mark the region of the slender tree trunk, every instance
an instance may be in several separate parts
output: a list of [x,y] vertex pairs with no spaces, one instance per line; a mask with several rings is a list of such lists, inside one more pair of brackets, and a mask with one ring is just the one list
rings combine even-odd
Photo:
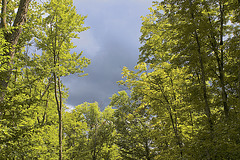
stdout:
[[60,77],[58,77],[58,84],[59,100],[58,112],[59,118],[59,160],[62,160],[62,136],[63,138],[62,133],[62,97],[61,88]]
[[[198,34],[196,30],[195,29],[194,34],[197,45],[197,49],[200,66],[201,74],[201,84],[203,92],[203,94],[205,105],[205,114],[207,115],[209,123],[210,123],[211,126],[212,124],[211,117],[211,113],[208,101],[207,91],[206,84],[206,77],[203,59],[203,56],[201,50],[201,46]],[[191,16],[193,20],[195,19],[194,16],[192,9],[192,2],[193,1],[189,0],[191,15]]]
[[[225,116],[228,120],[229,116],[229,108],[227,100],[227,94],[225,86],[226,84],[225,85],[224,66],[224,59],[223,44],[223,34],[224,16],[224,6],[221,1],[219,1],[220,21],[220,38],[219,47],[218,48],[216,37],[213,33],[211,29],[210,31],[211,39],[210,38],[210,43],[211,45],[216,58],[218,71],[219,71],[219,75],[217,77],[219,78],[220,82],[221,90],[222,94],[222,98],[224,109]],[[211,28],[214,29],[212,23],[211,17],[212,16],[208,15],[208,18]],[[219,48],[220,46],[220,51],[219,53]],[[208,12],[208,9],[207,10]]]
[[[59,91],[60,87],[58,86],[59,84],[59,80],[56,75],[56,73],[54,73],[54,84],[55,98],[57,106],[58,115],[59,119],[59,136],[58,134],[59,140],[59,160],[62,160],[62,113],[61,98],[61,89],[60,92]],[[60,96],[58,99],[58,92],[59,92],[59,96]]]
[[[205,113],[208,119],[208,121],[210,128],[210,139],[212,142],[213,138],[213,122],[211,118],[211,112],[208,100],[207,92],[206,81],[206,75],[204,65],[203,59],[203,55],[201,49],[201,45],[197,30],[195,28],[194,34],[197,45],[197,49],[200,66],[201,76],[201,87],[203,91],[203,96],[205,104]],[[190,10],[191,17],[194,22],[194,25],[196,25],[195,19],[192,7],[192,2],[193,1],[189,0]],[[209,153],[209,149],[208,148],[206,152],[207,156],[207,159],[212,160],[212,155],[213,154]]]
[[203,63],[203,59],[201,51],[201,48],[198,35],[196,31],[195,32],[195,36],[197,43],[198,48],[199,60],[201,72],[201,79],[203,94],[205,105],[205,112],[208,118],[210,123],[211,123],[211,113],[208,101],[207,93],[206,84],[205,69]]
[[145,145],[146,157],[147,160],[151,160],[150,155],[150,151],[148,143],[148,139],[146,137],[145,141]]
[[219,3],[220,7],[220,14],[221,12],[220,20],[221,24],[220,29],[220,50],[221,48],[220,57],[221,58],[220,61],[219,71],[220,73],[220,79],[222,91],[223,106],[224,106],[225,117],[228,119],[229,117],[229,107],[227,103],[227,95],[225,86],[224,73],[224,69],[223,71],[224,67],[223,54],[223,47],[222,49],[223,43],[223,29],[224,13],[224,6],[225,5],[221,4],[221,0]]
[[96,145],[97,137],[97,123],[95,124],[95,128],[94,141],[94,145],[93,156],[93,160],[96,160],[97,159],[96,152],[96,147],[97,143]]
[[[174,123],[174,119],[171,106],[173,105],[169,102],[169,101],[167,97],[164,92],[163,88],[158,84],[159,87],[161,92],[162,92],[164,98],[167,103],[168,104],[167,109],[169,113],[170,118],[173,129],[174,135],[175,133],[175,137],[177,140],[177,145],[179,146],[180,150],[180,154],[181,158],[183,156],[182,147],[182,140],[180,136],[179,136],[177,124],[177,117],[175,113],[175,121]],[[173,83],[172,84],[173,86]]]
[[[57,107],[58,114],[59,120],[58,118],[59,128],[59,136],[58,134],[59,140],[59,160],[62,160],[62,127],[62,98],[61,85],[60,76],[56,74],[56,72],[55,70],[53,74],[54,80],[54,84],[55,96]],[[57,52],[57,44],[58,40],[56,35],[58,35],[58,29],[57,25],[54,25],[56,34],[54,38],[54,41],[52,41],[52,45],[54,46],[53,50],[53,54],[54,68],[58,67],[60,66],[56,63],[60,61],[59,52]],[[56,15],[56,23],[58,22],[58,18]],[[53,29],[51,25],[51,30],[53,33]],[[59,95],[59,99],[58,97]]]
[[60,110],[59,113],[59,160],[62,160],[62,110]]
[[[62,160],[62,98],[61,87],[60,78],[61,77],[57,76],[56,71],[54,71],[53,75],[54,79],[54,84],[55,98],[57,106],[58,115],[59,119],[58,118],[59,128],[59,136],[58,134],[59,140],[59,160]],[[59,60],[59,53],[57,53],[57,46],[56,48],[57,42],[57,38],[55,35],[54,40],[55,41],[52,41],[54,47],[53,51],[53,55],[54,67],[56,70],[57,64],[57,63]],[[57,33],[57,29],[56,27],[56,31]],[[58,97],[59,95],[59,99]],[[56,20],[57,22],[57,19]]]

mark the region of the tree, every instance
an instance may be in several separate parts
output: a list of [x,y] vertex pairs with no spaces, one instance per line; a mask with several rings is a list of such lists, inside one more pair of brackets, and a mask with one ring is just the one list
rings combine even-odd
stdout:
[[97,103],[88,103],[86,102],[82,104],[75,107],[70,113],[66,113],[70,118],[71,120],[69,124],[67,120],[65,125],[66,129],[63,133],[66,133],[66,139],[67,147],[66,151],[68,156],[65,158],[74,159],[94,159],[92,160],[101,159],[117,159],[118,155],[118,150],[116,145],[114,144],[115,140],[115,129],[113,123],[113,116],[114,110],[110,107],[106,107],[104,111],[101,112]]
[[81,113],[78,106],[76,106],[73,110],[69,112],[65,112],[63,115],[64,119],[63,124],[63,130],[65,142],[64,152],[65,154],[64,159],[89,159],[89,152],[87,146],[88,142],[87,135],[88,131],[88,127],[86,121],[84,121],[84,117],[83,113]]
[[114,113],[114,123],[116,130],[116,144],[118,145],[120,153],[122,159],[145,159],[150,160],[154,158],[157,154],[153,148],[155,147],[152,135],[154,128],[151,122],[152,117],[153,116],[149,114],[147,106],[145,106],[138,104],[139,101],[129,97],[125,91],[121,91],[117,93],[119,95],[115,94],[111,97],[111,101],[110,105],[117,108]]
[[[90,63],[90,60],[84,57],[81,57],[82,53],[69,53],[73,47],[72,38],[79,38],[77,33],[88,29],[82,26],[84,22],[85,17],[77,14],[75,9],[72,4],[72,1],[59,2],[55,1],[49,1],[41,5],[34,2],[27,4],[27,1],[20,1],[20,7],[26,8],[19,14],[26,18],[26,11],[29,4],[28,20],[23,27],[24,18],[16,27],[12,22],[15,18],[22,17],[15,14],[17,2],[9,0],[7,10],[2,12],[10,13],[6,15],[7,28],[1,30],[1,57],[4,61],[1,65],[2,82],[7,85],[5,89],[2,85],[1,92],[5,100],[1,101],[0,119],[1,117],[1,138],[0,149],[2,154],[0,159],[14,159],[18,157],[25,159],[41,158],[46,159],[46,157],[56,159],[56,151],[59,151],[60,160],[62,157],[62,112],[64,112],[64,101],[67,97],[66,89],[62,83],[60,77],[75,73],[79,75],[84,72],[81,70]],[[33,36],[37,47],[43,51],[41,55],[28,53],[28,48],[33,42]],[[6,34],[13,37],[10,33],[18,34],[14,41],[18,45],[12,45],[6,38]],[[59,132],[58,141],[56,141],[56,137],[57,127]],[[58,115],[58,128],[56,121]],[[52,109],[57,105],[57,110]],[[25,34],[19,35],[21,31]],[[58,149],[56,143],[59,142]],[[31,152],[31,154],[26,153]]]
[[[18,5],[18,9],[17,14],[7,14],[13,12],[14,12],[13,4],[13,6],[10,6],[11,4],[16,2],[10,2],[9,8],[7,6],[7,0],[2,0],[1,11],[1,24],[0,24],[3,37],[2,37],[6,43],[3,45],[6,45],[6,49],[5,47],[3,51],[5,53],[0,56],[5,60],[1,62],[1,77],[0,82],[1,88],[0,92],[1,96],[0,98],[1,104],[4,99],[5,94],[11,75],[11,68],[10,66],[15,54],[15,49],[18,44],[19,38],[20,38],[23,26],[26,22],[28,9],[31,0],[20,0],[19,4]],[[11,19],[8,22],[7,19]],[[10,8],[10,10],[6,10],[9,9]],[[16,16],[11,16],[14,15]]]
[[[136,69],[139,71],[131,71],[126,68],[123,69],[123,75],[126,79],[119,83],[130,87],[133,96],[139,100],[142,104],[149,107],[156,116],[154,120],[156,124],[156,131],[162,134],[155,135],[156,139],[157,149],[160,154],[158,158],[171,156],[174,159],[190,158],[197,159],[215,159],[220,158],[231,159],[236,159],[236,154],[238,151],[238,138],[231,137],[238,132],[237,127],[232,125],[240,118],[236,111],[239,106],[231,100],[237,98],[238,84],[238,68],[235,73],[231,68],[239,63],[239,58],[235,53],[239,51],[239,46],[236,37],[239,30],[238,20],[236,20],[236,5],[240,6],[238,1],[208,1],[193,0],[185,1],[166,1],[154,2],[150,14],[143,18],[143,25],[141,29],[142,35],[139,39],[143,45],[140,49],[141,54]],[[234,150],[224,150],[223,147],[228,148],[234,147]]]
[[72,38],[78,38],[77,32],[81,32],[87,29],[86,27],[83,27],[85,17],[77,14],[74,6],[72,0],[64,1],[60,1],[52,0],[44,4],[45,12],[43,13],[48,15],[41,20],[43,21],[39,29],[40,31],[38,35],[36,40],[38,47],[44,51],[43,55],[49,60],[49,68],[51,68],[49,78],[51,77],[53,78],[54,86],[55,97],[59,119],[59,159],[62,159],[62,112],[63,102],[61,78],[62,76],[66,76],[70,74],[78,74],[83,73],[82,69],[88,65],[90,61],[84,57],[80,59],[81,53],[79,54],[75,53],[71,54],[69,49],[75,48],[71,42]]

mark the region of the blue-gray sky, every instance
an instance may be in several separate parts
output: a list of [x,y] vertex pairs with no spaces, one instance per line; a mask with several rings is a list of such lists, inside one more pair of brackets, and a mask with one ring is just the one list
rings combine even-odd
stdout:
[[63,82],[69,89],[69,97],[66,104],[71,107],[78,105],[84,102],[98,102],[101,108],[104,108],[110,102],[109,97],[118,92],[121,88],[115,83],[122,79],[121,71],[124,65],[131,69],[136,65],[138,59],[140,43],[139,42],[141,24],[142,22],[141,17],[150,13],[148,9],[152,4],[152,0],[74,0],[74,4],[76,7],[78,14],[89,16],[85,21],[85,26],[90,26],[89,30],[80,33],[80,38],[73,41],[77,47],[72,51],[78,52],[83,51],[83,55],[91,59],[91,65],[84,69],[85,73],[88,73],[88,76],[80,78],[74,75],[64,78]]

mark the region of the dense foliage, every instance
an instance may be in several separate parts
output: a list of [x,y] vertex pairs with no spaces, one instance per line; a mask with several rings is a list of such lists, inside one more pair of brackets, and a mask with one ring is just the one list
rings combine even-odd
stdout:
[[[85,17],[77,14],[72,0],[50,0],[40,4],[34,1],[26,0],[2,0],[1,6],[0,47],[0,159],[105,159],[127,159],[131,160],[174,159],[240,159],[240,67],[240,30],[239,26],[240,18],[240,3],[236,0],[171,0],[155,1],[150,9],[150,14],[143,18],[140,41],[142,44],[138,64],[133,71],[124,66],[123,71],[123,80],[117,83],[128,87],[129,92],[121,91],[111,97],[111,103],[101,112],[97,103],[83,103],[70,110],[64,105],[68,95],[66,89],[60,78],[72,74],[78,74],[81,78],[84,68],[90,64],[90,60],[82,56],[82,52],[78,53],[70,53],[74,46],[71,40],[78,37],[78,33],[89,28],[83,26]],[[32,53],[31,47],[37,47],[38,53]]]

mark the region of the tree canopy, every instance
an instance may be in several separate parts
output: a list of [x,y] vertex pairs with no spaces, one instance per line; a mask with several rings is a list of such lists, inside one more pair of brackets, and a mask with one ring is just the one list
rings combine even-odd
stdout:
[[[85,76],[84,70],[90,63],[82,51],[78,53],[71,51],[75,47],[72,40],[79,37],[79,33],[90,28],[83,25],[87,17],[78,14],[72,0],[49,0],[43,3],[29,0],[2,0],[1,7],[0,42],[0,159],[81,159],[106,160],[127,159],[131,160],[176,159],[240,159],[240,123],[240,49],[239,44],[240,30],[239,26],[240,18],[240,2],[236,0],[170,0],[154,1],[149,14],[142,17],[142,24],[140,41],[142,45],[139,49],[140,53],[137,64],[133,71],[124,66],[122,73],[123,79],[117,83],[126,87],[126,91],[122,90],[110,97],[111,103],[101,111],[97,102],[80,104],[71,109],[66,106],[68,95],[67,89],[61,79],[73,73],[80,77]],[[30,51],[30,47],[34,47],[39,51],[37,53]]]

